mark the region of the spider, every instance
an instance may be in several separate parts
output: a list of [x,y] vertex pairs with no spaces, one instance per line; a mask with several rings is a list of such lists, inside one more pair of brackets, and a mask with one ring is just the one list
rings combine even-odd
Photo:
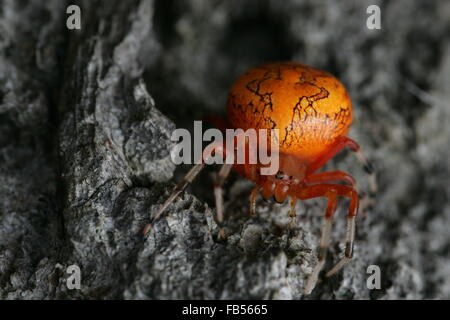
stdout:
[[[370,192],[369,196],[373,197],[377,187],[373,168],[356,142],[347,136],[352,120],[352,104],[345,87],[334,77],[328,73],[296,62],[277,62],[263,65],[249,70],[237,79],[230,89],[227,105],[228,127],[244,129],[279,129],[278,146],[279,150],[279,171],[272,175],[261,175],[262,163],[250,164],[223,164],[215,180],[214,191],[216,206],[216,221],[219,227],[219,237],[226,237],[223,227],[224,217],[222,187],[233,166],[243,177],[250,180],[256,185],[250,195],[250,214],[255,215],[256,199],[258,192],[266,199],[274,197],[277,202],[282,203],[290,197],[290,207],[289,216],[295,220],[295,207],[298,199],[303,200],[319,197],[327,197],[327,205],[324,216],[318,253],[318,261],[307,281],[304,291],[308,295],[317,283],[319,274],[324,265],[327,252],[329,246],[333,215],[337,208],[337,197],[347,197],[350,201],[347,217],[346,243],[344,255],[326,274],[326,278],[339,271],[353,256],[353,249],[355,234],[355,219],[359,206],[359,198],[355,180],[350,174],[340,171],[316,172],[328,161],[346,147],[353,151],[369,176]],[[152,223],[159,218],[168,206],[195,178],[204,167],[208,153],[204,152],[203,159],[190,170],[153,217]],[[220,143],[213,146],[214,154],[218,153],[223,156],[236,150],[228,150]],[[148,224],[143,232],[147,234],[153,224]],[[366,202],[371,203],[369,197],[363,196]],[[332,183],[340,181],[346,184]]]

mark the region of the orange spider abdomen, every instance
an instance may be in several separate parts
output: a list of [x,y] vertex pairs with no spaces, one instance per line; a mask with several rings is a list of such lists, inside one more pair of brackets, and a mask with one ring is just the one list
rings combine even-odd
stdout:
[[325,72],[299,63],[289,62],[267,64],[251,69],[237,79],[231,88],[227,105],[228,119],[233,128],[250,129],[279,129],[279,149],[281,153],[294,155],[305,163],[311,162],[326,151],[338,137],[346,135],[352,120],[352,104],[345,88],[341,82],[331,75]]

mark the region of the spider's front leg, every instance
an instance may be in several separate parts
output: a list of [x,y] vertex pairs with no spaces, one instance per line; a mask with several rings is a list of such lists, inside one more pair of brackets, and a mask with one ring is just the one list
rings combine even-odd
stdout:
[[225,239],[226,237],[223,226],[224,218],[223,192],[223,185],[230,172],[233,165],[225,163],[222,166],[218,174],[215,179],[214,186],[214,190],[216,209],[216,222],[219,228],[219,232],[218,236],[219,240],[221,239]]
[[[314,172],[321,168],[321,167],[338,153],[346,147],[348,147],[353,152],[367,174],[369,182],[369,194],[362,193],[361,208],[363,211],[372,207],[377,190],[377,186],[376,175],[372,163],[370,162],[362,151],[361,147],[353,140],[345,136],[342,136],[337,139],[335,143],[331,146],[329,150],[318,158],[308,167],[307,176],[317,176],[326,173],[320,173],[314,174]],[[356,184],[350,184],[356,189]],[[331,181],[336,179],[327,179]]]
[[[177,184],[169,197],[158,210],[155,215],[151,218],[150,223],[146,225],[143,232],[145,237],[149,233],[154,223],[161,218],[164,212],[167,208],[180,194],[199,174],[211,158],[218,154],[224,158],[226,154],[223,143],[214,143],[206,147],[202,154],[202,161],[194,166],[183,178],[181,182]],[[221,199],[221,187],[225,179],[229,172],[229,166],[231,165],[224,164],[219,174],[219,182],[215,184],[216,204],[218,204],[220,208],[217,216],[221,216],[215,220],[219,221],[223,220],[223,207]]]
[[319,197],[326,197],[328,202],[324,218],[318,256],[318,262],[309,278],[305,287],[305,294],[310,294],[317,282],[319,274],[324,265],[327,252],[329,246],[333,215],[337,207],[337,197],[340,196],[346,197],[350,199],[350,204],[347,219],[347,226],[346,241],[345,256],[328,272],[326,276],[330,276],[340,270],[353,256],[353,248],[355,229],[355,219],[358,209],[359,203],[358,194],[352,187],[335,184],[318,184],[316,185],[308,186],[301,189],[298,195],[300,199],[304,200]]
[[342,181],[346,183],[352,187],[352,188],[356,189],[356,180],[349,174],[345,172],[341,171],[330,171],[328,172],[324,172],[313,174],[310,175],[305,178],[304,182],[308,185],[320,183],[328,183],[332,181]]

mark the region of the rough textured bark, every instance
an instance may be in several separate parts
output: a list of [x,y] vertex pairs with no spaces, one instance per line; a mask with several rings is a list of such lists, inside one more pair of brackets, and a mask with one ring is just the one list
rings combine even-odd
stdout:
[[[82,30],[72,31],[65,28],[67,1],[10,1],[0,3],[0,299],[107,298],[146,299],[186,298],[361,299],[450,298],[449,239],[450,212],[449,161],[450,121],[450,7],[447,1],[377,1],[382,11],[382,30],[366,29],[366,8],[375,1],[87,1],[78,2],[82,10]],[[169,208],[166,217],[158,222],[148,239],[142,238],[142,229],[187,168],[176,170],[170,159],[170,135],[175,126],[187,127],[208,114],[224,114],[227,90],[234,78],[251,66],[273,60],[295,60],[330,71],[347,86],[354,103],[355,119],[350,136],[359,142],[377,166],[380,188],[375,208],[365,217],[359,217],[355,258],[339,275],[319,285],[308,298],[302,294],[304,282],[316,262],[316,252],[324,203],[323,198],[298,204],[298,228],[286,231],[288,206],[258,201],[258,218],[247,217],[247,197],[252,185],[233,175],[226,186],[227,230],[232,234],[226,243],[216,241],[217,227],[213,218],[211,179],[205,174]],[[346,202],[342,201],[335,224],[327,269],[342,255]],[[344,153],[326,166],[349,171],[367,189],[365,174],[350,154]],[[81,267],[82,283],[80,291],[67,289],[65,268],[73,263]],[[382,269],[382,290],[366,289],[366,268],[374,263]]]

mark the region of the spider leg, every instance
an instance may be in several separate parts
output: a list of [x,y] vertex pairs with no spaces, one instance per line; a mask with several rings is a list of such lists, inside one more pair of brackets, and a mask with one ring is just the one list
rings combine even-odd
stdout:
[[318,183],[322,183],[334,181],[343,181],[345,182],[352,187],[355,188],[356,184],[356,180],[349,174],[345,172],[341,171],[331,171],[329,172],[324,172],[312,174],[308,176],[306,176],[304,182],[308,185]]
[[[355,189],[356,189],[356,180],[349,174],[345,172],[341,171],[331,171],[329,172],[324,172],[308,175],[310,176],[305,177],[305,183],[308,185],[320,183],[324,183],[334,181],[343,181]],[[294,206],[294,218],[295,216],[295,208]],[[291,203],[291,212],[292,210],[292,201]],[[291,213],[290,216],[292,217]],[[293,205],[295,206],[295,203]]]
[[293,196],[291,196],[290,200],[290,204],[289,219],[290,217],[289,227],[292,228],[296,225],[296,209],[297,197]]
[[356,147],[351,149],[355,154],[358,160],[362,165],[364,169],[368,176],[369,184],[369,194],[363,193],[361,201],[361,208],[364,213],[365,209],[370,210],[374,203],[378,187],[377,184],[376,176],[374,168],[371,162],[367,158],[360,147],[357,143],[350,139]]
[[229,174],[233,165],[231,164],[223,164],[218,174],[215,179],[214,187],[214,191],[216,207],[216,221],[219,227],[219,239],[226,239],[225,233],[223,227],[224,216],[223,211],[224,213],[223,206],[223,190],[222,186]]
[[352,259],[353,255],[353,248],[355,233],[355,217],[349,215],[347,218],[346,242],[345,254],[337,264],[335,264],[331,270],[327,272],[325,276],[329,277],[333,275],[339,271],[342,267]]
[[304,290],[305,294],[310,294],[314,288],[318,280],[319,274],[324,265],[329,245],[332,225],[332,218],[337,206],[337,198],[336,193],[330,190],[327,195],[328,199],[327,207],[323,222],[321,233],[321,237],[320,242],[318,256],[318,262],[308,279]]
[[197,164],[185,175],[180,183],[178,183],[167,200],[163,204],[152,218],[150,223],[146,225],[143,232],[145,237],[151,230],[152,226],[162,215],[167,208],[180,194],[198,175],[204,167],[209,158],[211,158],[213,153],[219,152],[223,157],[225,154],[224,148],[222,143],[216,143],[210,145],[203,151],[202,156],[203,161]]
[[[331,146],[329,150],[321,156],[316,159],[308,168],[306,175],[310,175],[321,167],[343,149],[347,147],[352,151],[353,151],[356,157],[361,164],[364,170],[368,174],[369,186],[370,190],[368,196],[366,193],[362,193],[361,206],[362,211],[364,211],[372,206],[377,192],[377,185],[376,176],[374,168],[372,164],[367,158],[363,152],[361,148],[355,141],[350,138],[344,136],[337,139],[335,143]],[[356,190],[356,184],[355,187]]]
[[314,268],[305,286],[305,294],[309,294],[314,288],[318,280],[319,274],[325,263],[326,254],[329,246],[333,214],[336,210],[337,206],[337,196],[343,196],[351,199],[348,216],[348,223],[345,254],[345,259],[342,259],[330,272],[335,273],[352,258],[353,253],[354,231],[354,220],[357,213],[359,201],[357,192],[352,187],[335,184],[318,184],[316,185],[308,186],[300,190],[299,197],[304,200],[319,197],[328,197],[328,202],[323,224],[318,256],[318,263]]
[[251,192],[249,198],[250,205],[249,208],[249,215],[253,217],[256,216],[256,199],[258,192],[259,188],[257,187],[255,187]]
[[[305,182],[308,184],[320,182],[339,181],[344,181],[354,188],[356,189],[356,182],[352,176],[345,172],[339,171],[333,171],[331,172],[323,172],[311,175],[305,178]],[[353,245],[354,239],[355,225],[355,221],[354,217],[349,216],[347,219],[346,243],[352,244],[346,247],[346,253],[344,257],[328,272],[327,271],[326,277],[329,277],[339,271],[352,257],[348,258],[348,256],[352,256],[352,251]]]

